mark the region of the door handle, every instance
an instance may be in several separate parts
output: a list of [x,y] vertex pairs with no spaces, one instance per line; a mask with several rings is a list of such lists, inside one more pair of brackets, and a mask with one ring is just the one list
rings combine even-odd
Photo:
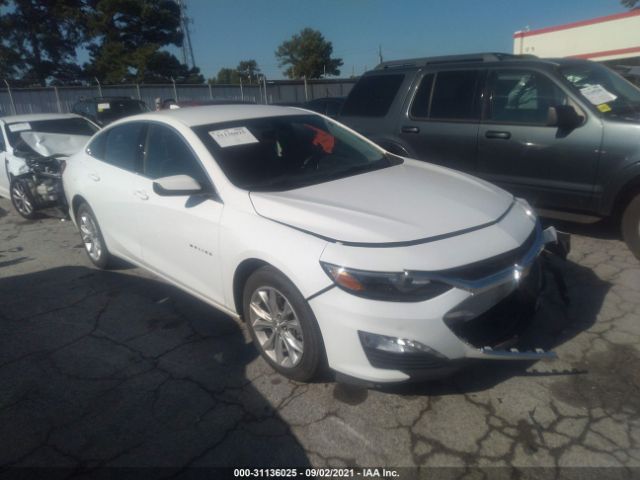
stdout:
[[94,181],[100,181],[100,176],[98,174],[94,173],[89,173],[89,177]]
[[510,139],[511,135],[510,132],[504,131],[488,131],[485,133],[485,137],[491,139],[502,139],[506,140]]
[[419,127],[413,126],[402,126],[401,129],[402,133],[412,133],[416,134],[420,132],[420,131]]
[[136,190],[134,193],[136,196],[142,200],[146,200],[149,198],[147,194],[142,190]]

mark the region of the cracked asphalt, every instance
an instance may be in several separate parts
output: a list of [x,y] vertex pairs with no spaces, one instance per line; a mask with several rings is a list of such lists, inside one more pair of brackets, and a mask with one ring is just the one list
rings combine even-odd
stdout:
[[72,224],[50,216],[27,222],[15,214],[7,200],[0,200],[0,472],[11,466],[66,467],[89,473],[98,467],[172,467],[178,470],[203,466],[477,466],[559,466],[640,467],[640,264],[607,228],[574,226],[573,249],[567,262],[551,262],[567,283],[569,304],[562,301],[550,274],[545,302],[523,344],[555,349],[557,361],[514,363],[494,362],[473,366],[444,381],[372,389],[337,384],[331,377],[311,385],[286,381],[257,356],[242,325],[137,268],[125,267],[105,272],[91,267]]

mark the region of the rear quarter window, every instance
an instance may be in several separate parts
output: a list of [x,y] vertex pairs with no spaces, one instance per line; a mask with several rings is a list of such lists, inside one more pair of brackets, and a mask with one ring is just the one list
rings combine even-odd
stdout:
[[404,74],[389,74],[387,75],[372,75],[361,78],[351,91],[342,109],[341,116],[382,117],[386,115],[404,79]]

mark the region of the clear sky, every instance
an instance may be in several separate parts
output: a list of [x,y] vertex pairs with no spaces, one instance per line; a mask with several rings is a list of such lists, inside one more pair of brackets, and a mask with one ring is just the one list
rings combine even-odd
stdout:
[[377,64],[378,44],[385,60],[431,55],[491,51],[512,52],[512,33],[528,26],[532,29],[556,25],[625,11],[619,0],[329,0],[186,0],[189,15],[192,19],[191,32],[196,62],[207,79],[213,76],[223,67],[236,67],[240,60],[255,59],[269,80],[283,78],[282,69],[278,67],[274,52],[281,43],[305,27],[311,27],[321,31],[325,38],[333,43],[334,55],[343,59],[342,76],[350,76],[353,70],[357,75]]

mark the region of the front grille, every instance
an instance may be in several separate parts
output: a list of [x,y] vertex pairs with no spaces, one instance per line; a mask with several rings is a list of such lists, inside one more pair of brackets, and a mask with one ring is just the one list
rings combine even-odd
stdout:
[[365,354],[371,365],[376,368],[406,371],[430,369],[445,367],[448,364],[446,360],[427,353],[397,353],[364,347]]
[[440,275],[452,278],[468,281],[476,281],[490,276],[513,266],[522,260],[522,259],[533,246],[536,241],[538,233],[537,225],[522,245],[510,251],[481,261],[450,269],[434,272]]

